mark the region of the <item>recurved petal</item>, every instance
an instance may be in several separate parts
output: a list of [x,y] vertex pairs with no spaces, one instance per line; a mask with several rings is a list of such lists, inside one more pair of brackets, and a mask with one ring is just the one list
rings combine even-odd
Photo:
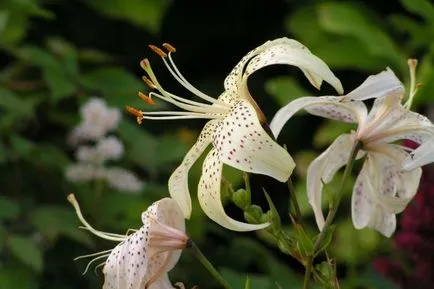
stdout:
[[365,120],[367,113],[366,105],[359,101],[341,101],[341,97],[331,96],[324,96],[322,97],[304,97],[296,99],[280,109],[273,118],[270,124],[270,128],[275,136],[277,137],[285,124],[297,111],[304,109],[311,114],[335,120],[353,123],[360,123]]
[[302,70],[305,75],[314,86],[319,89],[323,79],[331,84],[339,93],[343,93],[343,89],[340,82],[323,61],[314,55],[304,46],[300,43],[292,39],[284,38],[280,38],[272,41],[269,41],[251,51],[246,55],[240,61],[226,78],[224,82],[225,91],[232,92],[228,95],[236,97],[242,86],[246,86],[247,77],[254,72],[269,65],[278,64],[285,64],[297,66]]
[[216,131],[213,141],[214,146],[217,150],[219,159],[224,163],[243,171],[267,175],[272,177],[284,183],[291,174],[295,164],[288,152],[276,143],[267,133],[262,127],[259,121],[254,108],[248,101],[242,100],[238,100],[229,113],[221,122]]
[[430,163],[434,162],[434,136],[433,136],[425,142],[409,155],[404,162],[403,166],[403,170],[408,171],[415,169]]
[[[332,180],[336,172],[347,163],[353,144],[353,142],[350,135],[345,134],[340,136],[330,145],[328,149],[315,159],[310,165],[307,172],[307,189],[308,199],[313,209],[318,227],[322,230],[325,220],[321,208],[321,201],[322,197],[323,183],[327,184]],[[360,152],[357,157],[358,159],[364,155]]]
[[212,141],[213,132],[218,124],[218,120],[212,120],[207,122],[199,136],[197,141],[189,151],[178,168],[174,171],[169,179],[168,186],[170,195],[178,204],[187,219],[190,217],[192,208],[191,205],[191,199],[189,190],[188,185],[188,173],[191,167],[204,151],[206,148]]
[[327,82],[334,87],[339,94],[343,93],[342,85],[340,81],[323,61],[312,53],[302,44],[292,39],[285,38],[281,38],[274,41],[273,44],[263,49],[256,55],[255,55],[247,65],[243,77],[243,81],[247,81],[247,79],[251,74],[260,69],[267,66],[277,64],[284,64],[296,66],[300,68],[309,81],[315,88],[320,89],[323,80]]
[[374,75],[369,76],[362,84],[351,92],[344,96],[344,98],[355,100],[364,100],[372,98],[380,98],[391,94],[396,95],[403,96],[405,89],[401,82],[389,67],[386,70]]
[[198,197],[201,207],[208,217],[220,225],[228,229],[236,231],[249,231],[262,229],[268,226],[269,223],[254,225],[237,221],[229,217],[225,212],[221,202],[220,188],[221,184],[222,168],[223,164],[219,159],[218,153],[216,149],[212,149],[208,154],[203,164],[201,177],[198,188]]

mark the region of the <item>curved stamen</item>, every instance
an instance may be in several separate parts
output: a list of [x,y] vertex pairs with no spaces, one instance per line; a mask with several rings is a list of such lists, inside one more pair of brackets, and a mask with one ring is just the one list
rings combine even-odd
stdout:
[[73,206],[79,219],[88,230],[97,236],[107,240],[115,241],[119,242],[125,240],[125,236],[120,237],[116,237],[111,235],[108,235],[103,232],[97,230],[92,227],[84,218],[82,214],[78,203],[74,195],[75,194],[68,194],[67,199]]
[[202,116],[192,116],[187,115],[183,116],[160,116],[162,117],[157,116],[153,117],[149,116],[143,116],[142,119],[159,120],[166,120],[185,119],[212,119],[215,117],[206,115]]
[[83,271],[82,275],[85,275],[89,269],[91,264],[98,260],[100,260],[100,259],[108,257],[111,254],[105,254],[107,255],[103,255],[95,258],[90,261],[87,265],[84,272]]
[[111,252],[113,250],[111,249],[109,250],[99,252],[86,255],[79,256],[73,259],[75,261],[77,260],[86,258],[91,257],[97,256],[102,254],[106,255],[106,254]]
[[166,67],[175,79],[185,88],[197,96],[216,105],[218,105],[223,107],[227,107],[229,106],[225,103],[209,96],[202,92],[196,88],[189,82],[185,79],[176,66],[171,56],[171,52],[169,52],[169,60],[172,67],[171,67],[164,57],[162,59]]
[[157,93],[153,92],[149,93],[149,96],[154,96],[166,101],[182,109],[189,111],[195,112],[214,113],[227,113],[228,110],[222,108],[209,105],[207,107],[206,105],[202,107],[200,106],[192,105],[184,103],[183,103],[172,98],[166,97]]

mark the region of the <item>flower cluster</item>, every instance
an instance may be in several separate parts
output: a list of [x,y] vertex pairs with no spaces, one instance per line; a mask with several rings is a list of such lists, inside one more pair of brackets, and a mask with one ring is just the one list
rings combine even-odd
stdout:
[[[112,166],[108,167],[104,165],[109,161],[119,160],[123,156],[124,150],[123,143],[116,137],[111,135],[107,136],[108,132],[114,130],[117,126],[120,120],[120,111],[116,108],[108,108],[103,100],[98,98],[91,98],[88,102],[84,104],[80,111],[82,119],[81,123],[74,128],[69,137],[69,143],[74,146],[78,146],[75,154],[77,162],[67,167],[65,175],[67,179],[73,182],[86,182],[98,179],[106,181],[110,187],[121,191],[134,192],[140,192],[143,188],[143,182],[138,179],[134,173],[120,167]],[[94,145],[79,145],[84,142],[92,142]]]
[[[217,97],[210,96],[200,91],[184,78],[172,58],[175,48],[165,43],[162,48],[150,45],[151,49],[159,55],[171,75],[185,88],[200,100],[194,100],[176,95],[163,88],[155,74],[148,59],[141,60],[141,66],[147,75],[142,78],[152,91],[147,95],[139,91],[139,97],[149,104],[153,104],[156,97],[177,107],[182,111],[144,111],[128,106],[128,111],[135,116],[139,124],[146,120],[208,119],[195,143],[168,180],[168,188],[171,198],[165,198],[153,204],[142,216],[144,226],[130,235],[119,235],[97,231],[85,221],[74,198],[69,198],[82,222],[89,231],[103,238],[121,242],[115,249],[91,255],[96,259],[108,257],[103,270],[105,277],[104,288],[173,288],[166,275],[179,259],[179,249],[186,248],[189,240],[185,232],[184,218],[188,219],[192,211],[192,203],[188,186],[188,172],[200,156],[211,146],[202,166],[202,174],[197,188],[200,206],[209,218],[227,229],[238,231],[262,230],[271,224],[263,221],[246,223],[233,219],[226,214],[221,201],[221,188],[222,170],[224,164],[246,172],[267,175],[281,182],[288,180],[295,166],[293,159],[286,150],[277,143],[276,139],[286,122],[298,111],[303,109],[314,115],[358,125],[357,130],[342,134],[320,155],[309,166],[307,176],[307,195],[314,212],[317,224],[321,231],[311,254],[316,254],[329,219],[325,220],[321,206],[323,186],[330,182],[338,170],[346,165],[349,169],[355,160],[363,159],[363,165],[355,182],[352,198],[352,220],[356,228],[372,227],[386,236],[391,236],[396,228],[396,214],[402,212],[415,195],[418,188],[421,175],[421,166],[434,160],[434,125],[425,117],[409,109],[415,91],[411,88],[409,100],[404,104],[404,87],[392,71],[388,69],[365,80],[358,88],[344,95],[341,83],[324,62],[295,40],[283,38],[267,42],[249,52],[233,69],[224,81],[224,91]],[[77,151],[78,164],[70,167],[67,174],[70,179],[81,180],[104,178],[113,186],[117,175],[124,175],[125,183],[130,185],[134,183],[134,178],[118,168],[107,169],[103,165],[105,161],[118,159],[123,153],[122,144],[113,137],[105,137],[106,132],[114,128],[119,119],[113,111],[107,109],[101,100],[92,100],[82,110],[83,122],[72,132],[71,141],[94,140],[95,146],[80,146]],[[278,111],[269,126],[265,116],[249,92],[247,81],[250,75],[264,67],[276,64],[292,65],[300,68],[310,83],[319,90],[323,80],[333,86],[340,96],[305,97],[294,100]],[[410,139],[420,146],[416,149],[401,146],[397,141]],[[373,105],[369,109],[364,100],[373,99]],[[411,239],[402,237],[404,243]]]

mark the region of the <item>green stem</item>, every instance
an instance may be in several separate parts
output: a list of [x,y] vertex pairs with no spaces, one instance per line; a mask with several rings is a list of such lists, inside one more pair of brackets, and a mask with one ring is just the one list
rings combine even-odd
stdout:
[[298,202],[295,189],[292,182],[291,178],[289,178],[287,182],[289,193],[290,191],[291,202],[293,205],[295,212],[295,216],[297,221],[299,221],[301,218],[301,211]]
[[314,245],[312,252],[313,252],[313,256],[307,260],[306,265],[305,277],[304,282],[303,289],[308,289],[311,277],[312,267],[313,262],[319,248],[322,243],[325,236],[327,229],[332,223],[336,214],[341,200],[344,193],[344,189],[348,178],[351,174],[354,162],[359,151],[363,143],[356,141],[353,146],[344,172],[339,190],[332,202],[324,225]]
[[194,242],[193,242],[190,238],[188,243],[189,245],[196,257],[218,282],[226,289],[232,289],[231,285],[224,279],[210,262],[205,256]]

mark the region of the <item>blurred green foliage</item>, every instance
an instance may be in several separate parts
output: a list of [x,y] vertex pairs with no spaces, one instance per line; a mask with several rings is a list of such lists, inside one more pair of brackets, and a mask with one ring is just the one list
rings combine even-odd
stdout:
[[[101,199],[96,196],[96,184],[72,184],[64,179],[65,167],[74,161],[74,153],[66,143],[67,135],[79,121],[78,110],[91,96],[103,97],[109,105],[122,109],[126,104],[138,107],[145,106],[135,95],[138,90],[147,91],[140,79],[138,62],[144,52],[142,48],[149,42],[179,40],[184,56],[179,51],[179,62],[199,87],[218,95],[222,87],[223,77],[248,50],[271,38],[289,36],[296,38],[327,63],[341,78],[347,91],[361,83],[367,75],[377,73],[389,65],[401,79],[408,79],[406,59],[412,57],[419,58],[418,80],[422,83],[415,104],[420,109],[434,101],[434,8],[429,0],[403,0],[389,5],[378,3],[372,6],[362,1],[314,1],[302,2],[272,0],[269,4],[246,1],[222,1],[218,7],[187,6],[183,1],[137,0],[74,1],[60,0],[5,0],[0,3],[0,134],[0,289],[73,288],[101,288],[102,276],[81,275],[86,263],[71,260],[76,256],[103,250],[114,246],[91,237],[88,232],[78,229],[79,223],[65,199],[67,192],[74,192],[82,202],[83,209],[91,222],[103,230],[121,233],[140,226],[140,213],[152,202],[167,195],[167,179],[194,141],[200,126],[186,122],[157,124],[146,124],[146,129],[135,124],[134,120],[125,115],[115,133],[124,142],[126,154],[121,165],[135,171],[148,184],[139,195],[131,195],[105,188]],[[194,196],[193,218],[187,223],[189,233],[235,288],[287,288],[301,288],[302,279],[301,269],[291,257],[276,255],[279,251],[251,235],[243,235],[223,230],[204,217]],[[337,258],[342,288],[394,288],[369,268],[372,258],[391,249],[390,242],[371,230],[354,230],[349,220],[349,183],[330,251]],[[308,235],[313,236],[317,233],[305,192],[306,171],[308,163],[338,135],[355,128],[330,121],[305,123],[303,115],[294,118],[282,138],[297,161],[296,188],[303,216],[308,220]],[[273,75],[261,74],[251,82],[265,112],[274,111],[298,96],[317,95],[298,74],[283,75],[278,71],[272,71]],[[179,265],[171,273],[172,281],[183,281],[189,289],[196,284],[203,288],[219,288],[208,274],[188,252],[184,252]],[[261,188],[265,186],[282,217],[282,226],[288,226],[286,188],[269,180],[258,179],[253,182],[257,188],[251,201],[268,209]],[[241,182],[241,173],[225,168],[225,176],[237,189]],[[200,159],[191,172],[190,180],[193,197],[200,172]],[[258,19],[263,30],[250,31],[244,24]],[[335,191],[339,178],[329,186],[329,191]],[[228,212],[241,215],[240,210],[230,207]],[[165,105],[158,103],[149,110],[161,109]],[[197,72],[195,66],[206,67],[206,72]],[[223,28],[218,20],[231,27],[230,31]],[[323,202],[327,208],[328,195]],[[271,95],[272,101],[265,101]]]

